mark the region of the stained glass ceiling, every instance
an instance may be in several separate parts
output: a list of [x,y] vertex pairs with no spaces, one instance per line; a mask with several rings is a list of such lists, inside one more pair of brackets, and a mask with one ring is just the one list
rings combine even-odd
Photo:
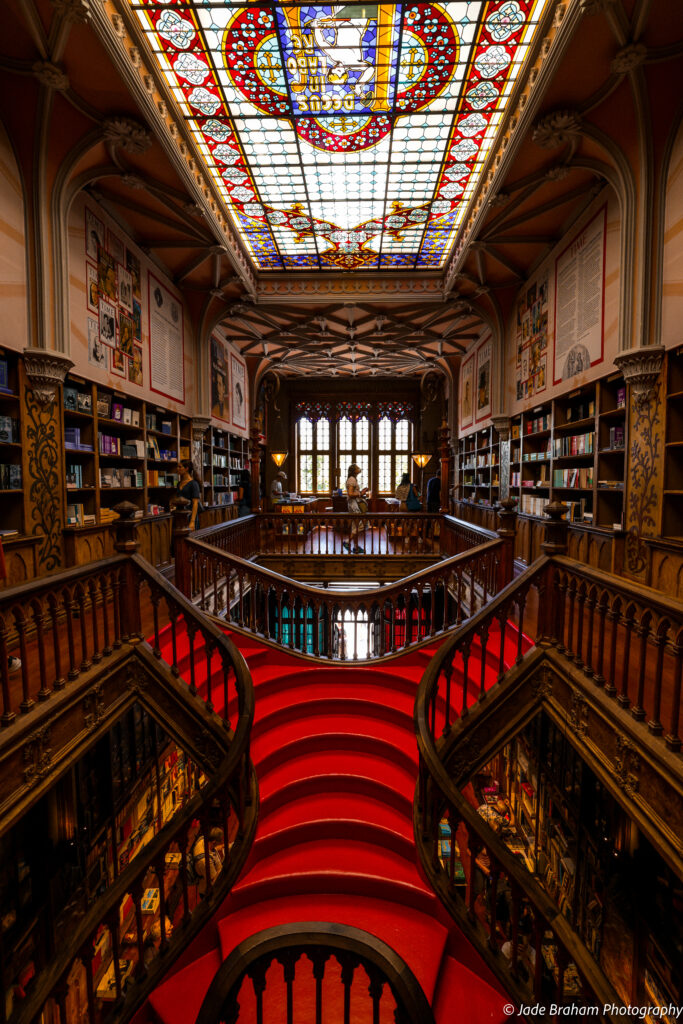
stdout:
[[265,271],[300,270],[439,270],[447,260],[499,128],[514,82],[523,66],[547,0],[459,0],[455,2],[316,4],[305,2],[212,2],[208,0],[128,0],[141,22],[145,35],[256,268]]

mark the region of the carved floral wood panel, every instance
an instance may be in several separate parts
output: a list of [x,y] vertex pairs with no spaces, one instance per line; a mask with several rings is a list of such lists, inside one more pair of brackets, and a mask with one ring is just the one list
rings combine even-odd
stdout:
[[64,524],[63,489],[61,421],[58,402],[54,401],[44,404],[38,402],[31,387],[27,383],[23,389],[24,406],[22,419],[24,450],[24,491],[26,506],[25,518],[27,534],[40,537],[37,560],[41,572],[49,572],[61,568],[63,564],[62,529]]
[[662,401],[664,390],[664,369],[655,386],[643,395],[637,395],[629,388],[629,419],[630,423],[626,489],[626,540],[624,566],[625,575],[646,582],[649,564],[649,552],[643,538],[656,536],[660,529],[660,498],[664,480],[665,422]]

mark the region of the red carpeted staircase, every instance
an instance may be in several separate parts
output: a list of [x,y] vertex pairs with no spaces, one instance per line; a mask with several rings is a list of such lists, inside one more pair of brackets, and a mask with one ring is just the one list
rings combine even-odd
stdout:
[[[296,921],[328,921],[351,925],[376,935],[394,949],[412,969],[433,1006],[437,1024],[451,1024],[466,1009],[467,1024],[503,1021],[505,997],[492,975],[446,913],[421,873],[413,838],[412,809],[417,773],[417,751],[412,718],[417,686],[435,647],[410,652],[393,661],[363,667],[317,664],[232,633],[248,663],[255,685],[256,711],[251,750],[260,789],[260,814],[255,843],[242,877],[204,932],[183,956],[173,973],[153,994],[137,1020],[167,1024],[186,1024],[194,1020],[206,991],[219,966],[239,942],[265,928]],[[306,981],[299,981],[297,1022],[315,1019],[300,1009],[306,1002]],[[252,1021],[246,984],[241,997],[242,1019]],[[354,1020],[370,1020],[355,1003]],[[497,659],[491,657],[490,681],[496,680]],[[516,638],[510,638],[509,664],[516,654]]]

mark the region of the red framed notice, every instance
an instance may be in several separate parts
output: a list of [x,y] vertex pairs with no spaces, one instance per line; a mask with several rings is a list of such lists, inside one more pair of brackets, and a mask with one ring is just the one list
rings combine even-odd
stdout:
[[149,344],[150,390],[185,405],[184,342],[184,313],[182,304],[179,298],[168,290],[164,284],[150,272],[148,276]]

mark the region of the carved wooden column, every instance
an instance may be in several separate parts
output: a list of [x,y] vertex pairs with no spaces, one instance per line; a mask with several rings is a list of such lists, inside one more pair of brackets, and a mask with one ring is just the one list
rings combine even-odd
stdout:
[[185,542],[191,532],[189,524],[191,509],[191,503],[187,498],[179,497],[173,500],[171,507],[171,513],[173,521],[172,532],[172,546],[175,562],[175,572],[174,581],[177,588],[187,597],[191,599],[192,591],[191,569],[188,546]]
[[497,509],[499,523],[497,531],[498,535],[504,542],[503,553],[499,564],[498,591],[512,581],[514,574],[514,555],[517,517],[516,500],[508,497],[500,502]]
[[492,418],[493,426],[499,437],[499,499],[507,499],[509,495],[510,463],[510,416],[499,415]]
[[[203,447],[204,437],[212,422],[209,417],[193,417],[192,422],[192,461],[195,468],[198,472],[203,482],[204,475],[203,454]],[[202,500],[204,496],[202,493]]]
[[[133,564],[129,558],[121,578],[121,586],[119,590],[120,611],[123,636],[133,641],[141,638],[141,622],[138,583]],[[139,545],[135,515],[138,510],[136,506],[128,501],[124,501],[113,507],[119,518],[115,524],[115,538],[114,547],[118,554],[131,556],[139,552]]]
[[644,541],[645,537],[658,535],[661,531],[661,495],[664,484],[665,427],[664,376],[663,370],[665,350],[663,346],[648,346],[623,351],[613,360],[622,372],[628,389],[628,429],[624,510],[624,524],[626,532],[625,556],[623,569],[625,574],[644,583],[649,583],[650,562],[648,549]]
[[251,429],[251,470],[252,492],[252,512],[258,512],[262,511],[262,507],[260,489],[260,463],[261,457],[260,442],[261,432],[254,416]]
[[441,486],[440,491],[441,503],[440,512],[443,514],[450,514],[450,469],[451,459],[450,430],[445,416],[440,427],[440,452]]

